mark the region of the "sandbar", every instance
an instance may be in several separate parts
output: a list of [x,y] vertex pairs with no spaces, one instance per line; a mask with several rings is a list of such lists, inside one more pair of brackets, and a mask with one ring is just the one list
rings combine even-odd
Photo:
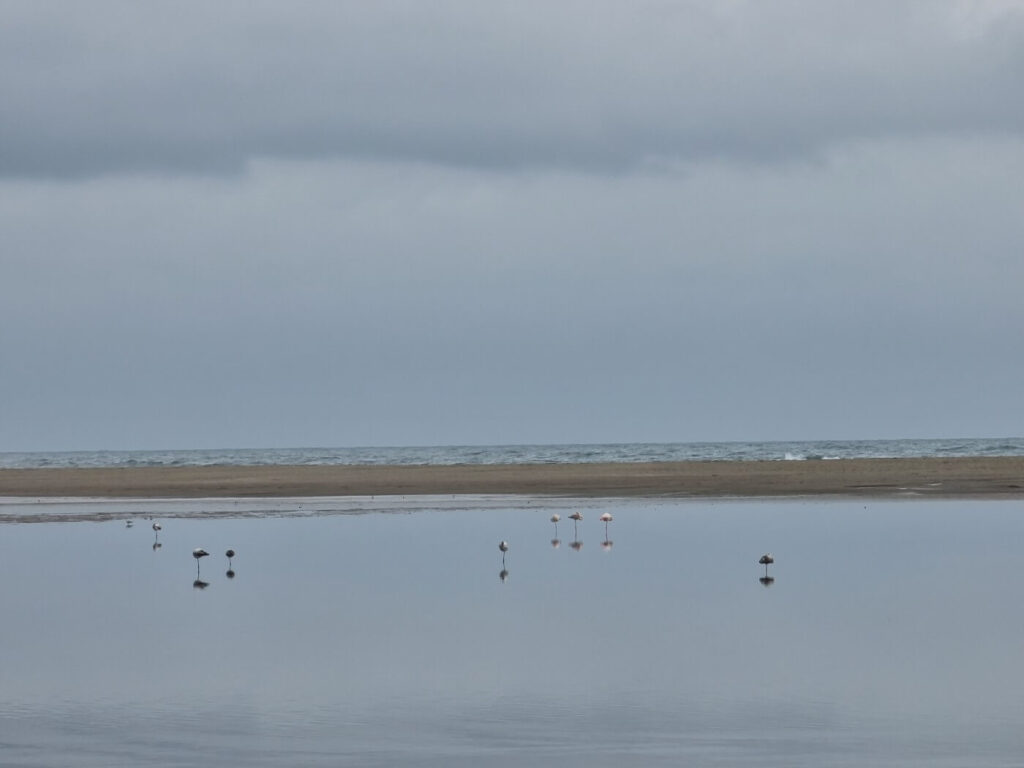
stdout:
[[1007,498],[1024,498],[1024,457],[959,457],[949,458],[852,459],[799,461],[718,461],[696,462],[382,466],[378,465],[256,466],[226,466],[0,469],[0,497],[165,498],[327,497],[462,494],[503,494],[576,497],[772,497],[785,496]]

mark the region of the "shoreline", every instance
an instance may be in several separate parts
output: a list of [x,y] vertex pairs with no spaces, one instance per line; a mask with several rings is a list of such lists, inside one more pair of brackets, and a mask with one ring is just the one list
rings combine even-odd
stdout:
[[519,495],[590,498],[613,497],[686,498],[808,496],[861,497],[1024,498],[1024,457],[923,458],[814,460],[808,461],[725,461],[575,464],[233,466],[0,469],[0,497],[41,498],[266,498],[428,495]]

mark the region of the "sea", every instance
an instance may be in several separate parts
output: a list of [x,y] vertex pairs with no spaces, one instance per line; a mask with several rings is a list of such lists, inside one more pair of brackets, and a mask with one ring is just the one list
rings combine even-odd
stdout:
[[[954,766],[1001,768],[1024,765],[1024,619],[1020,554],[1024,523],[1019,500],[733,499],[560,499],[468,496],[370,499],[0,500],[0,766],[7,768],[406,766],[410,768],[593,768],[673,766],[775,768]],[[239,464],[432,464],[713,459],[830,460],[858,457],[1023,455],[1024,439],[40,453],[2,455],[3,467]]]
[[956,438],[944,439],[836,440],[782,441],[577,444],[457,445],[435,446],[314,448],[149,450],[103,450],[60,452],[0,452],[0,468],[74,468],[140,466],[175,466],[344,465],[448,465],[537,464],[633,462],[789,460],[834,460],[858,458],[974,457],[1024,456],[1024,438]]

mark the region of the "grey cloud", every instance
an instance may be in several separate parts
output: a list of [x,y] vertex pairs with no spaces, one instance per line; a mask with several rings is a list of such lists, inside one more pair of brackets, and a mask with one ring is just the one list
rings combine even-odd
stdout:
[[1024,142],[876,142],[832,154],[826,163],[787,167],[705,163],[684,175],[511,174],[410,164],[256,162],[243,180],[196,177],[103,178],[77,184],[7,181],[0,219],[5,238],[0,285],[1,448],[516,442],[1021,434],[1019,399],[1024,363],[1017,350],[1024,314],[1018,293],[1024,277],[1018,186],[1024,167]]
[[124,172],[238,173],[254,158],[350,157],[498,168],[548,167],[604,171],[722,158],[761,162],[816,156],[826,148],[849,141],[921,134],[1022,133],[1024,106],[1018,91],[1024,76],[1024,10],[1010,6],[984,24],[964,25],[953,5],[919,1],[811,3],[704,2],[475,4],[452,1],[439,3],[155,4],[104,2],[48,10],[33,3],[7,3],[0,33],[0,174],[10,177],[83,177]]

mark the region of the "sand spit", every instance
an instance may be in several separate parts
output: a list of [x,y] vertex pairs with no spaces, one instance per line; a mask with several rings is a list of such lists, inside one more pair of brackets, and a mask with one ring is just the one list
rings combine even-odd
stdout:
[[0,497],[187,498],[260,498],[434,495],[507,495],[582,497],[774,497],[778,496],[1024,498],[1024,457],[861,459],[825,461],[689,462],[430,466],[244,466],[0,469]]

